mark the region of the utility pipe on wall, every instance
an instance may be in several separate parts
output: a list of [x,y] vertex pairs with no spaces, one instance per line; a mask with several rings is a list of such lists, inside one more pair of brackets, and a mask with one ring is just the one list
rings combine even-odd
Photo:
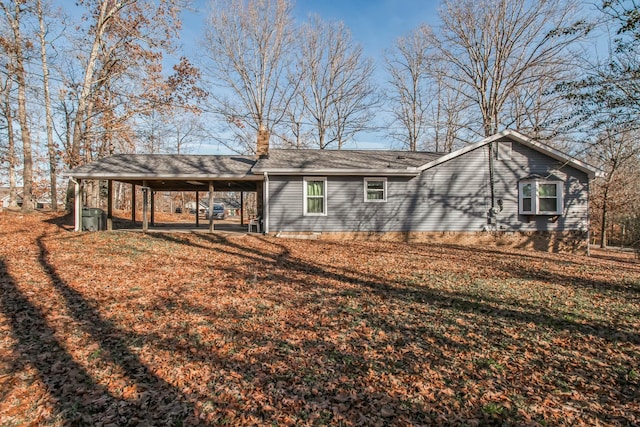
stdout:
[[263,230],[264,234],[269,234],[269,177],[267,172],[264,172],[263,200]]
[[78,232],[82,231],[82,191],[81,184],[74,178],[70,176],[70,180],[74,185],[74,231]]

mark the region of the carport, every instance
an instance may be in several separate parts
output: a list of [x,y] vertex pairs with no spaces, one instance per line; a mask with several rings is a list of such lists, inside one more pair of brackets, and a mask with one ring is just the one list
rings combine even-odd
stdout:
[[[148,231],[150,223],[154,224],[153,194],[157,192],[196,192],[196,207],[199,202],[199,192],[209,192],[209,206],[213,206],[214,191],[237,192],[256,192],[258,216],[262,216],[262,207],[264,176],[254,175],[251,170],[256,161],[255,156],[184,155],[118,154],[89,163],[70,170],[66,174],[74,185],[75,231],[82,231],[83,185],[85,180],[99,180],[107,182],[107,211],[106,226],[107,230],[113,230],[113,183],[117,181],[131,185],[132,223],[136,223],[136,188],[142,188],[142,231]],[[209,215],[209,231],[214,232],[213,217]],[[199,220],[196,212],[196,227]]]

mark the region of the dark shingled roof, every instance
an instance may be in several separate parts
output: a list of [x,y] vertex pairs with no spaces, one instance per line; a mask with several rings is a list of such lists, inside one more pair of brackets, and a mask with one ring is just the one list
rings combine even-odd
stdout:
[[256,160],[254,156],[228,155],[175,155],[153,154],[119,154],[97,160],[91,163],[80,166],[65,174],[80,179],[156,179],[162,178],[171,179],[239,178],[258,175],[265,171],[287,170],[293,172],[298,171],[302,172],[334,170],[358,171],[393,171],[412,170],[442,156],[442,153],[369,150],[317,150],[271,149],[268,157]]
[[119,154],[97,160],[97,161],[77,167],[66,174],[77,178],[98,178],[102,179],[117,178],[147,177],[154,178],[160,177],[171,178],[211,178],[236,177],[249,175],[256,159],[252,156],[222,156],[200,155]]
[[335,169],[346,169],[350,170],[357,169],[368,169],[377,170],[392,169],[396,170],[419,167],[444,155],[443,153],[398,151],[364,150],[322,150],[270,149],[268,158],[260,158],[253,171],[266,171],[282,169],[320,170]]
[[506,140],[517,142],[587,173],[592,179],[600,172],[591,166],[514,131],[506,130],[495,135],[451,153],[419,152],[384,150],[366,150],[270,149],[268,157],[258,159],[254,156],[228,155],[173,155],[121,154],[101,159],[68,171],[64,175],[79,179],[117,180],[135,185],[145,185],[156,190],[189,191],[207,191],[210,185],[230,191],[256,191],[257,183],[263,179],[262,174],[287,175],[416,176],[426,169],[434,167],[492,142]]

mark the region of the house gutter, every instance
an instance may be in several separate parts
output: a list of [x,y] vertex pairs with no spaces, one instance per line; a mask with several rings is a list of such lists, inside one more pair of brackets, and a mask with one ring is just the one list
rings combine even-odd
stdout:
[[419,175],[421,171],[417,168],[411,167],[412,168],[400,169],[311,169],[285,168],[262,170],[258,169],[254,170],[255,173],[259,173],[275,175],[312,175],[335,176],[353,175],[360,176],[404,176],[411,177]]
[[[199,180],[203,180],[207,182],[213,179],[217,180],[227,179],[241,181],[259,181],[260,177],[250,174],[237,175],[231,174],[216,175],[206,174],[195,174],[191,175],[171,174],[167,173],[161,174],[150,174],[128,173],[119,174],[111,173],[89,172],[91,173],[77,173],[73,175],[77,178],[83,179],[116,180],[128,179],[145,180],[167,180],[178,181],[191,180],[195,181]],[[72,171],[65,171],[60,175],[71,177]]]

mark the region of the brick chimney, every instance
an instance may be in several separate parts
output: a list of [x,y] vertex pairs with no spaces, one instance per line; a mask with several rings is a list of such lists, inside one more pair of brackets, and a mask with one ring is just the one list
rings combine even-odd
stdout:
[[270,135],[268,130],[264,129],[260,129],[258,132],[257,139],[256,154],[258,158],[268,158],[269,152],[269,143]]

